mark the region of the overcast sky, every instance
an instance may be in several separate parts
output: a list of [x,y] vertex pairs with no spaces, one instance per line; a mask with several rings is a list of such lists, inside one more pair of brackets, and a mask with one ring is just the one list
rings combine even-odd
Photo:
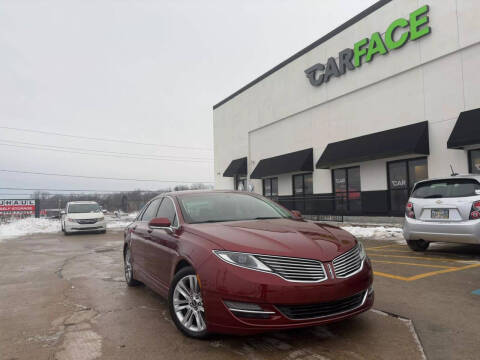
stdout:
[[[374,3],[374,0],[154,0],[96,0],[54,0],[46,1],[0,0],[0,170],[11,170],[117,178],[151,179],[174,182],[128,181],[59,177],[0,172],[0,194],[8,193],[5,187],[32,188],[116,190],[157,189],[177,183],[213,181],[213,151],[212,106],[260,75]],[[5,127],[125,141],[131,142],[102,141],[7,129]],[[14,189],[15,194],[30,192]]]

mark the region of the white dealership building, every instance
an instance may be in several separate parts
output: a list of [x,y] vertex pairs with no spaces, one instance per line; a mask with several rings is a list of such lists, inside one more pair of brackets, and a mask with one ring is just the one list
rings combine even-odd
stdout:
[[415,0],[381,0],[245,86],[213,107],[215,188],[220,189],[246,188],[275,199],[289,208],[298,210],[308,215],[356,215],[389,216],[401,215],[410,189],[417,180],[450,175],[452,166],[457,173],[480,172],[480,0],[433,0],[424,2]]

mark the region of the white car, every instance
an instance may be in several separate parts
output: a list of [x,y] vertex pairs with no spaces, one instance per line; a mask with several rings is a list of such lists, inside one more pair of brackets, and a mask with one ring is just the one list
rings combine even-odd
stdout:
[[104,215],[102,212],[98,203],[91,201],[77,201],[67,203],[66,208],[61,220],[62,231],[67,235],[76,232],[89,232],[93,231],[102,233],[106,233],[106,224]]
[[427,249],[430,242],[443,242],[473,244],[480,244],[480,175],[464,175],[446,178],[430,179],[416,183],[406,206],[405,219],[403,233],[409,247],[415,251],[423,251]]

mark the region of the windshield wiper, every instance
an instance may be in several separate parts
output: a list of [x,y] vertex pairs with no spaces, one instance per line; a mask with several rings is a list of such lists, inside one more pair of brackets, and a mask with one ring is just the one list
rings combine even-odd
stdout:
[[258,220],[273,219],[280,219],[283,217],[256,217],[251,220]]

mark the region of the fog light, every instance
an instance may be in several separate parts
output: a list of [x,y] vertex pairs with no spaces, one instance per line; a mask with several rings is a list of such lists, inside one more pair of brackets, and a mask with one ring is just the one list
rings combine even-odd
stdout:
[[265,311],[262,307],[257,304],[253,303],[249,303],[230,301],[223,301],[227,307],[232,313],[238,317],[249,318],[258,318],[263,319],[268,318],[276,312],[269,311]]

